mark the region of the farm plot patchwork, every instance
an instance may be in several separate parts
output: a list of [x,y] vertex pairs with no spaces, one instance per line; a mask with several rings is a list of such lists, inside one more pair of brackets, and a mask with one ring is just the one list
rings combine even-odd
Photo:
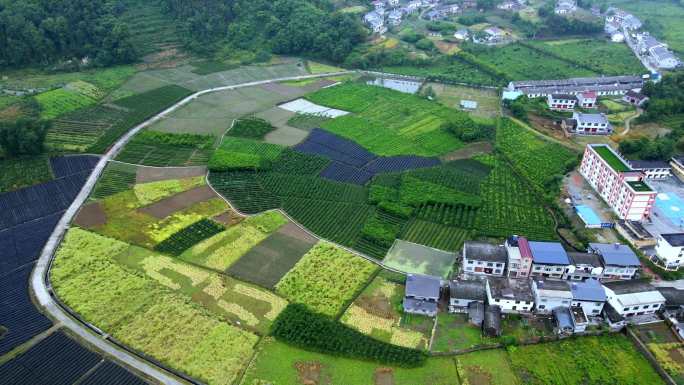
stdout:
[[163,363],[186,373],[210,384],[221,384],[236,378],[248,360],[257,341],[257,336],[226,323],[223,318],[208,311],[182,294],[175,293],[154,279],[131,272],[110,258],[130,249],[127,244],[78,229],[70,229],[57,254],[52,272],[52,281],[58,296],[69,306],[86,319],[109,333],[118,340],[136,350],[143,351]]
[[287,223],[275,232],[252,248],[227,269],[227,273],[242,280],[256,284],[272,290],[281,279],[316,243],[317,239],[310,235],[293,223]]
[[272,211],[260,215],[248,218],[237,225],[230,227],[225,231],[211,237],[193,246],[181,254],[179,258],[190,263],[206,267],[216,271],[223,272],[256,245],[288,222],[286,218],[276,211]]
[[424,246],[401,240],[396,240],[384,260],[384,264],[388,267],[407,273],[421,274],[447,278],[451,272],[456,259],[456,254]]
[[176,211],[166,211],[169,215],[159,218],[145,212],[145,206],[155,203],[167,198],[202,185],[204,180],[200,177],[177,180],[173,180],[136,184],[133,188],[106,197],[99,202],[106,218],[103,225],[92,228],[98,233],[144,247],[152,248],[176,232],[204,218],[215,216],[228,210],[228,206],[222,199],[217,197],[200,201],[187,206],[178,206]]
[[190,134],[172,134],[146,130],[133,137],[118,155],[116,160],[121,162],[151,166],[163,167],[168,166],[193,166],[207,164],[216,138],[211,136]]
[[123,118],[106,131],[93,144],[88,147],[87,151],[94,153],[99,153],[103,152],[122,135],[131,128],[141,123],[150,117],[191,94],[190,90],[174,85],[162,87],[139,94],[116,100],[113,104],[118,108],[124,108],[126,112]]
[[323,89],[307,96],[309,100],[317,104],[352,112],[351,114],[324,122],[322,128],[356,142],[370,151],[382,156],[403,155],[436,156],[463,147],[461,141],[442,127],[445,122],[462,117],[462,113],[428,101],[416,96],[380,87],[351,83],[345,83],[339,86]]
[[[528,384],[555,384],[559,383],[571,385],[580,384],[604,384],[608,383],[623,384],[663,384],[662,380],[648,362],[624,335],[612,334],[596,337],[585,337],[557,342],[518,347],[515,351],[509,354],[513,369]],[[620,367],[618,372],[610,368]]]
[[257,347],[257,354],[245,373],[243,384],[271,383],[284,384],[300,384],[308,382],[354,385],[382,385],[386,384],[403,385],[429,384],[434,385],[453,385],[457,375],[454,362],[451,358],[443,357],[437,357],[429,358],[423,366],[409,369],[396,366],[381,365],[376,363],[364,360],[357,360],[303,350],[269,338],[264,338]]
[[293,302],[304,304],[314,311],[331,316],[337,316],[378,269],[376,265],[364,259],[325,242],[320,242],[298,261],[293,268],[276,285],[276,292]]
[[645,343],[658,362],[675,380],[679,384],[684,383],[684,346],[670,328],[665,322],[643,325],[636,327],[635,329],[641,341]]
[[403,299],[404,286],[390,281],[378,275],[361,293],[344,313],[341,318],[341,322],[363,333],[379,340],[401,346],[422,349],[427,349],[430,335],[429,331],[412,328],[410,324],[402,323],[401,303]]
[[426,83],[424,89],[430,88],[435,92],[437,101],[451,108],[460,108],[460,102],[463,100],[468,100],[477,101],[478,107],[470,113],[475,116],[488,118],[500,116],[500,98],[495,90],[454,85],[450,85],[439,83]]
[[221,232],[225,230],[223,226],[206,218],[198,221],[178,231],[162,241],[155,246],[155,250],[164,253],[178,256],[188,249],[201,241]]
[[117,162],[109,161],[102,174],[98,180],[89,199],[101,199],[130,189],[135,185],[137,168],[136,166]]

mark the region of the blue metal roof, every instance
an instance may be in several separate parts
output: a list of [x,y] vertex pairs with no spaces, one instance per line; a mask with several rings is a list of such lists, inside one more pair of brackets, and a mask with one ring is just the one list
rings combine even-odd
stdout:
[[605,265],[628,266],[640,266],[641,264],[635,253],[628,246],[621,244],[590,243],[589,247],[602,256]]
[[572,282],[571,287],[572,295],[574,300],[593,301],[599,302],[603,302],[606,300],[606,296],[605,291],[602,285],[597,280],[593,279],[589,279],[583,282]]
[[531,250],[534,263],[566,265],[570,264],[569,258],[566,252],[560,243],[554,242],[540,242],[530,241],[528,243]]

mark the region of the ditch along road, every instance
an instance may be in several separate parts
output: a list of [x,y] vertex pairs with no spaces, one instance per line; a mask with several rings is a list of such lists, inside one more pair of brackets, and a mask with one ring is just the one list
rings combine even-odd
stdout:
[[77,196],[61,218],[44,247],[30,278],[30,288],[33,295],[40,307],[56,324],[60,324],[93,347],[111,357],[135,370],[164,384],[175,385],[182,385],[187,383],[168,370],[118,346],[107,340],[108,335],[91,325],[83,322],[72,317],[67,310],[55,299],[48,274],[56,251],[71,221],[89,196],[108,161],[113,160],[134,135],[143,129],[160,120],[170,113],[203,95],[215,92],[225,91],[283,81],[293,81],[349,74],[354,71],[343,71],[328,73],[276,78],[208,89],[197,92],[187,97],[131,129],[114,144],[100,159]]

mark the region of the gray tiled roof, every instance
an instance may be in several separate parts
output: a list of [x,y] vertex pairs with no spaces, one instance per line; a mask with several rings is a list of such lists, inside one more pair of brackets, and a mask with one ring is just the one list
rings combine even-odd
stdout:
[[602,267],[602,264],[600,258],[597,254],[592,253],[574,252],[568,252],[568,256],[572,265],[578,266],[579,265],[589,265],[593,267]]
[[625,280],[623,281],[618,281],[606,282],[603,284],[605,287],[610,289],[618,295],[636,293],[648,292],[657,290],[650,284],[646,281],[640,280]]
[[483,242],[471,241],[465,241],[464,248],[465,252],[464,257],[468,259],[485,261],[496,262],[507,262],[507,253],[505,247],[502,245],[497,245]]
[[676,247],[684,246],[684,233],[671,233],[667,234],[661,234],[660,236],[666,240],[671,246]]
[[452,298],[484,301],[486,296],[485,282],[481,280],[457,280],[449,282],[450,290],[450,295]]
[[427,312],[431,313],[433,312],[437,312],[437,303],[435,302],[414,299],[412,298],[404,298],[403,302],[403,306],[406,311]]
[[658,287],[657,290],[665,297],[667,306],[684,306],[684,290],[680,290],[673,287]]
[[430,298],[439,298],[441,283],[440,278],[425,275],[409,274],[406,279],[405,292],[406,296]]
[[493,298],[525,301],[530,302],[534,301],[534,297],[531,286],[531,281],[527,279],[518,279],[502,278],[488,277],[487,279],[489,283],[491,294]]

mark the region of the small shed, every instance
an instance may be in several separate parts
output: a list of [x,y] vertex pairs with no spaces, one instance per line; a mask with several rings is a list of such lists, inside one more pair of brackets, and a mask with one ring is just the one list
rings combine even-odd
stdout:
[[485,315],[485,305],[481,302],[472,302],[467,306],[468,319],[470,323],[478,327],[482,327]]
[[572,317],[570,313],[569,308],[565,307],[558,307],[552,310],[557,325],[559,334],[572,334],[574,330],[573,322],[572,321]]
[[470,110],[474,110],[477,109],[478,105],[479,104],[475,101],[469,100],[461,100],[460,102],[460,106],[464,109]]
[[494,305],[488,305],[485,307],[484,316],[483,331],[485,335],[492,337],[497,337],[501,335],[501,307]]

